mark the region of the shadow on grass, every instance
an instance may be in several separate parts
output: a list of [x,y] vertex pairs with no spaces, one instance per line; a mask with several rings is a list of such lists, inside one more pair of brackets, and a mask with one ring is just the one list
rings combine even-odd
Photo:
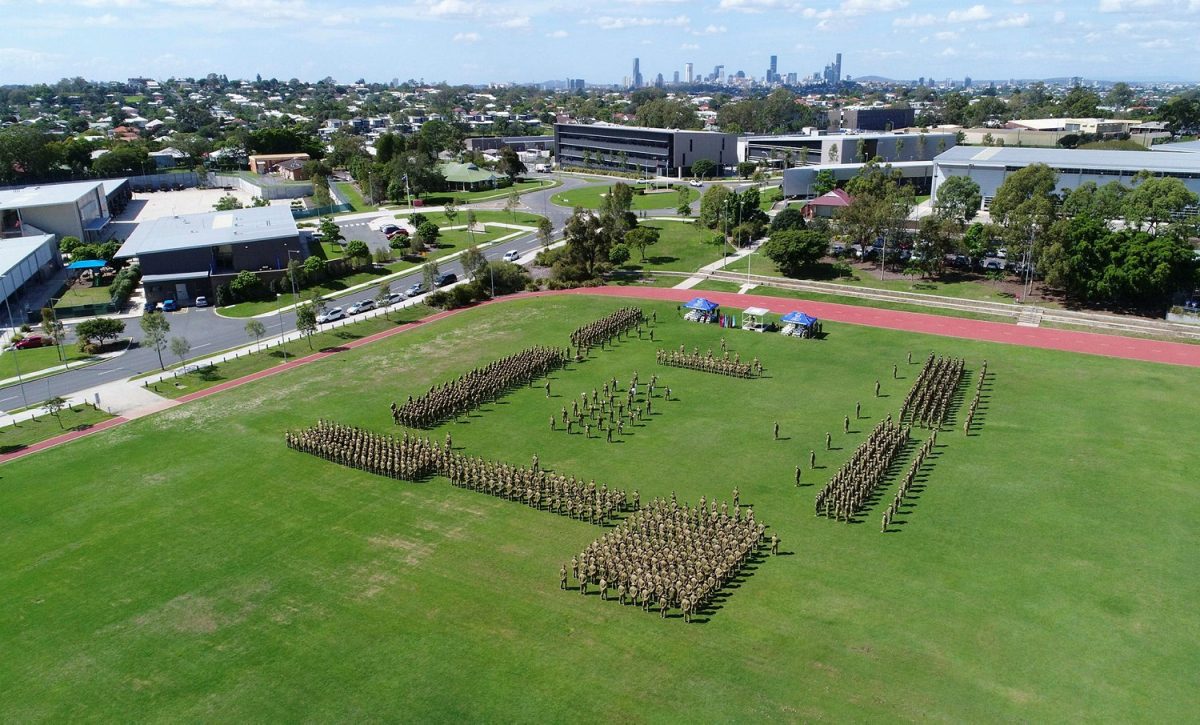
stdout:
[[16,452],[27,448],[27,444],[14,444],[8,445],[0,446],[0,454],[7,454]]

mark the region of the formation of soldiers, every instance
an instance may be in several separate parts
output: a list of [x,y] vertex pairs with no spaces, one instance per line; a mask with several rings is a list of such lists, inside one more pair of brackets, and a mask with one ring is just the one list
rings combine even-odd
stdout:
[[937,432],[935,428],[929,437],[918,449],[911,464],[903,478],[892,502],[884,512],[882,516],[882,531],[886,532],[889,528],[894,517],[899,511],[904,499],[908,494],[913,484],[917,473],[924,463],[925,459],[936,444]]
[[573,346],[583,350],[589,350],[593,347],[602,346],[608,341],[634,329],[640,330],[642,324],[646,319],[642,309],[634,307],[628,307],[620,309],[605,317],[583,326],[571,333],[570,339]]
[[626,491],[602,485],[597,486],[595,480],[585,483],[582,479],[542,470],[536,456],[529,467],[524,467],[451,453],[439,472],[457,486],[521,503],[537,510],[542,510],[602,526],[607,524],[629,507]]
[[320,420],[315,426],[297,432],[287,431],[286,438],[287,447],[317,456],[325,460],[386,477],[411,481],[423,479],[437,472],[443,451],[427,438],[410,437],[407,430],[401,439],[385,436],[351,426]]
[[685,346],[681,345],[677,351],[667,351],[660,348],[657,352],[657,360],[659,364],[742,378],[751,378],[762,374],[763,368],[757,356],[749,363],[741,363],[740,353],[735,353],[732,359],[726,348],[721,358],[715,357],[710,348],[705,355],[701,356],[695,346],[690,354],[686,352]]
[[569,349],[553,347],[535,346],[475,369],[453,381],[434,386],[424,395],[415,399],[411,395],[404,405],[391,404],[392,417],[396,424],[417,428],[429,428],[495,400],[512,388],[527,383],[565,365],[571,355]]
[[[567,476],[542,470],[536,456],[528,468],[454,453],[450,435],[441,446],[405,431],[402,437],[384,436],[351,426],[320,420],[315,426],[298,432],[286,432],[286,441],[289,448],[315,455],[325,460],[390,478],[415,481],[437,474],[445,476],[456,486],[519,502],[536,509],[567,516],[598,525],[605,525],[622,512],[630,509],[625,491]],[[632,506],[637,507],[640,495],[635,491]]]
[[[607,437],[608,442],[624,434],[626,427],[633,427],[650,418],[654,408],[654,400],[659,382],[657,375],[652,375],[648,383],[640,384],[636,370],[631,377],[628,388],[622,389],[618,380],[614,378],[591,390],[590,397],[587,392],[581,393],[579,398],[571,402],[570,412],[565,405],[561,407],[560,416],[550,416],[550,430],[562,430],[570,434],[578,432],[590,438],[594,429],[597,435]],[[665,395],[669,399],[671,388],[665,387]]]
[[963,375],[964,361],[960,358],[936,357],[931,353],[901,406],[900,421],[937,429],[943,424],[952,406],[954,395]]
[[969,433],[973,422],[973,418],[976,412],[981,397],[982,387],[986,377],[987,365],[987,361],[984,360],[978,375],[973,398],[969,406],[963,427],[964,434]]
[[[670,500],[656,499],[592,544],[570,563],[570,570],[581,594],[586,594],[590,585],[598,587],[602,599],[615,598],[623,605],[631,604],[649,612],[655,608],[664,619],[669,609],[680,608],[685,622],[690,622],[694,613],[704,608],[718,591],[734,578],[763,542],[764,526],[755,521],[752,507],[743,512],[736,504],[730,514],[728,503],[722,503],[719,512],[716,501],[693,508],[678,504],[673,494]],[[565,564],[560,571],[560,587],[566,589],[568,568]],[[771,546],[778,547],[778,537],[773,537]]]
[[901,427],[894,424],[890,415],[879,423],[864,442],[856,449],[851,457],[815,497],[815,513],[846,522],[851,521],[856,513],[865,507],[873,493],[885,479],[889,468],[909,439],[911,429],[907,426]]

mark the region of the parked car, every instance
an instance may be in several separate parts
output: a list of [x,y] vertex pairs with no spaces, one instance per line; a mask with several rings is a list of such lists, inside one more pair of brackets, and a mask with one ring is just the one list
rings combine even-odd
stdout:
[[178,308],[176,301],[172,299],[163,300],[161,309],[165,312],[168,311],[176,311]]
[[697,179],[693,179],[688,182],[690,186],[699,188],[703,185],[701,181]]
[[986,257],[980,261],[980,270],[996,270],[1003,271],[1006,265],[1002,259],[994,257]]
[[395,224],[386,224],[380,227],[380,232],[386,235],[390,235],[396,232],[400,231],[401,228]]
[[447,272],[441,274],[435,281],[435,286],[440,288],[459,281],[455,273]]
[[424,293],[427,291],[423,283],[415,283],[403,292],[406,298],[410,298],[415,297]]
[[405,299],[404,293],[400,292],[393,292],[388,295],[386,304],[389,305],[395,304]]
[[520,258],[521,254],[518,250],[510,250],[503,255],[503,260],[507,262],[516,262]]
[[365,299],[351,305],[347,310],[348,314],[355,315],[370,310],[375,309],[376,303],[371,299]]
[[390,232],[386,232],[385,235],[388,240],[391,241],[399,237],[405,237],[409,236],[409,232],[405,229],[401,228],[398,228]]
[[207,307],[208,305],[207,296],[197,296],[194,303],[195,307],[200,308]]
[[160,309],[159,304],[155,302],[150,302],[148,301],[144,303],[143,309],[144,313],[149,313],[157,311]]
[[28,335],[15,343],[13,347],[18,350],[38,348],[51,345],[51,339],[40,335]]
[[318,315],[316,319],[317,323],[322,324],[345,318],[345,314],[342,308],[337,307],[327,309]]

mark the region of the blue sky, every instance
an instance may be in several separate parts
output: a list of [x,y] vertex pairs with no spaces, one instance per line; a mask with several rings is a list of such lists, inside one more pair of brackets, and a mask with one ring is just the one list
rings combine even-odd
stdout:
[[1009,0],[976,3],[915,0],[400,0],[390,3],[379,0],[0,0],[6,28],[0,43],[0,83],[52,81],[68,75],[105,80],[140,75],[162,78],[224,73],[232,77],[263,77],[387,81],[394,77],[453,82],[530,81],[581,76],[589,82],[621,82],[636,55],[648,80],[660,71],[667,80],[689,60],[701,74],[722,63],[728,71],[763,76],[771,53],[779,56],[779,72],[814,73],[842,51],[844,73],[902,78],[1013,78],[1075,76],[1116,80],[1200,79],[1194,48],[1200,29],[1200,0]]

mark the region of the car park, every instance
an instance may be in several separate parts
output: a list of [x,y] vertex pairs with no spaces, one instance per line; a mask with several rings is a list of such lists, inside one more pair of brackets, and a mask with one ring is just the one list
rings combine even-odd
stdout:
[[316,322],[322,324],[345,318],[345,313],[341,307],[333,307],[326,310],[317,315]]
[[194,306],[199,308],[208,307],[208,302],[206,296],[199,296],[195,298]]
[[507,262],[516,262],[520,258],[521,254],[518,250],[510,250],[503,255],[503,260]]
[[455,273],[447,272],[441,274],[435,281],[435,286],[440,288],[458,281],[457,275]]
[[355,315],[370,310],[375,309],[376,303],[371,299],[365,299],[355,303],[347,309],[348,314]]

